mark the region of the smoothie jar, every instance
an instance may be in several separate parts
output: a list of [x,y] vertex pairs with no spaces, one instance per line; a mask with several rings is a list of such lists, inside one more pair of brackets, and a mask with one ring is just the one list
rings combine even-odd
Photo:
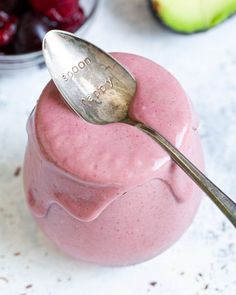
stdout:
[[[106,125],[95,125],[85,121],[67,107],[52,80],[44,89],[29,119],[27,129],[29,138],[25,157],[24,174],[25,189],[28,205],[38,225],[53,243],[64,252],[75,258],[102,265],[125,265],[138,263],[156,256],[172,245],[184,232],[192,222],[201,200],[200,190],[186,174],[176,165],[159,145],[135,127],[120,122]],[[137,81],[137,90],[129,111],[130,117],[146,124],[157,130],[186,155],[200,169],[204,168],[202,149],[198,133],[198,119],[187,96],[181,86],[171,74],[155,63],[137,55],[122,53],[113,53],[114,57],[134,75]]]

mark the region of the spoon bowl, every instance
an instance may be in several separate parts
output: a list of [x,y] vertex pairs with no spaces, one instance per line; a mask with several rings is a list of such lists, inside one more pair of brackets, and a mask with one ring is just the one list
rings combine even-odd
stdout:
[[55,84],[71,108],[79,115],[91,123],[100,124],[104,124],[123,120],[127,117],[129,105],[136,91],[136,82],[132,75],[110,55],[86,41],[79,38],[72,34],[63,31],[53,30],[46,34],[43,43],[43,50],[45,61]]

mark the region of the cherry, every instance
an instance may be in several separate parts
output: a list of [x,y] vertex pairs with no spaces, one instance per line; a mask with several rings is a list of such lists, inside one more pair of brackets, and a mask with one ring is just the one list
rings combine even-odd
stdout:
[[14,13],[17,15],[21,15],[26,12],[30,10],[31,10],[31,8],[29,4],[29,1],[27,0],[17,0],[17,5],[15,7]]
[[12,40],[16,32],[17,27],[16,22],[17,24],[17,20],[16,17],[10,15],[3,11],[0,11],[0,46],[4,46],[10,43]]
[[71,19],[65,20],[63,21],[58,24],[58,28],[64,30],[72,32],[75,32],[83,23],[85,19],[85,17],[83,9],[80,7],[79,6],[75,12],[74,12],[70,18]]
[[14,55],[15,53],[14,47],[13,44],[9,43],[11,44],[9,44],[5,46],[1,46],[0,49],[0,55]]
[[73,32],[80,27],[84,20],[84,13],[82,9],[79,5],[79,4],[78,0],[30,0],[31,5],[35,8],[34,9],[41,13],[45,14],[50,19],[59,23],[58,26],[59,29],[66,30],[72,32]]
[[17,4],[18,0],[1,0],[0,3],[0,10],[2,10],[8,13],[12,13],[14,10]]
[[67,20],[77,11],[78,7],[78,0],[30,0],[30,3],[35,10],[47,16],[52,20],[60,22],[66,21]]
[[29,7],[28,0],[0,0],[0,10],[2,10],[8,13],[16,15],[20,15],[21,14],[27,10],[29,10]]
[[42,41],[46,33],[50,30],[56,28],[57,24],[57,23],[51,21],[46,17],[40,14],[32,12],[28,12],[23,15],[22,16],[19,22],[17,34],[15,40],[15,49],[16,53],[20,54],[40,50],[42,45]]

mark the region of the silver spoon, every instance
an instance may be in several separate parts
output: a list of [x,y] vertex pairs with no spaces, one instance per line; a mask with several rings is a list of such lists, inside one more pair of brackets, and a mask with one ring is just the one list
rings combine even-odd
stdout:
[[81,39],[70,33],[57,30],[52,30],[46,34],[43,43],[43,51],[46,64],[48,69],[55,84],[70,107],[80,116],[91,123],[98,124],[106,124],[120,121],[135,126],[147,134],[160,145],[166,151],[179,167],[181,167],[192,179],[212,200],[232,223],[236,228],[236,204],[215,185],[178,150],[160,134],[155,130],[139,122],[132,121],[128,116],[128,109],[136,90],[136,82],[133,76],[120,64],[111,56],[87,41]]

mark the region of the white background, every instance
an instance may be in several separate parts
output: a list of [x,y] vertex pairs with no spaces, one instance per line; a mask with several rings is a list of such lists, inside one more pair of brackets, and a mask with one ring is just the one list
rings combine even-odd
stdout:
[[[32,69],[13,74],[0,74],[0,295],[35,294],[40,295],[132,295],[156,294],[161,295],[210,295],[217,294],[236,295],[236,231],[206,197],[203,201],[194,223],[180,241],[159,257],[139,265],[123,268],[104,268],[75,261],[65,256],[51,245],[37,228],[27,209],[24,198],[21,172],[18,177],[13,176],[16,168],[22,164],[27,137],[25,129],[26,120],[39,95],[49,78],[47,70]],[[199,114],[201,121],[201,135],[204,148],[208,175],[231,197],[236,197],[236,28],[236,17],[232,18],[218,27],[207,32],[188,36],[175,34],[161,27],[152,17],[145,0],[102,0],[96,18],[84,37],[108,51],[123,51],[139,54],[154,60],[164,66],[178,78],[191,98]],[[153,281],[158,282],[154,287],[149,284]]]

